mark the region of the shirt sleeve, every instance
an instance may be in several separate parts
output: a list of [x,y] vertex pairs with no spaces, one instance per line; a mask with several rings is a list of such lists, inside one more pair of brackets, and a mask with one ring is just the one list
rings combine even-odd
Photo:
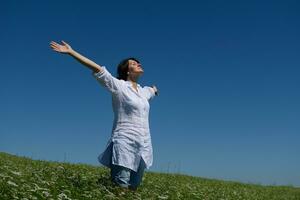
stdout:
[[155,92],[153,88],[148,86],[144,86],[144,90],[146,95],[147,100],[149,100],[153,99],[154,95],[155,97]]
[[92,74],[100,84],[106,88],[109,91],[113,93],[117,93],[120,89],[121,85],[121,80],[118,79],[111,75],[111,73],[107,70],[105,66],[102,66],[102,69],[104,70],[97,72],[92,72]]

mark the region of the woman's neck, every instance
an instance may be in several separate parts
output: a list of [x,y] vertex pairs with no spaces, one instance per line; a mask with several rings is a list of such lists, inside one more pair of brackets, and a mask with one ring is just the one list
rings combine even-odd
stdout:
[[138,89],[137,84],[137,80],[131,78],[127,78],[127,81],[130,81],[132,85],[132,86],[138,93],[138,90],[137,87]]
[[133,82],[131,83],[134,84],[136,87],[137,83],[138,77],[129,77],[128,76],[127,81]]
[[137,88],[137,82],[130,80],[129,80],[132,84],[134,88]]

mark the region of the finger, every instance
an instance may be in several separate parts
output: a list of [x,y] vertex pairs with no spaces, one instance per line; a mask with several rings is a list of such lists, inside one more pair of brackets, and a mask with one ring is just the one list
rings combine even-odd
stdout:
[[53,50],[58,51],[60,51],[56,48],[52,48]]
[[62,40],[61,42],[66,45],[69,45],[64,41]]
[[58,44],[54,44],[51,46],[58,48],[60,48],[62,46]]
[[53,50],[58,51],[59,51],[59,48],[55,47],[52,47]]
[[53,45],[50,46],[53,48],[59,48],[57,46]]
[[59,44],[53,41],[49,44],[53,44],[57,45]]
[[53,48],[51,49],[58,52],[59,51],[55,48]]
[[58,47],[59,45],[55,43],[52,43],[51,46]]

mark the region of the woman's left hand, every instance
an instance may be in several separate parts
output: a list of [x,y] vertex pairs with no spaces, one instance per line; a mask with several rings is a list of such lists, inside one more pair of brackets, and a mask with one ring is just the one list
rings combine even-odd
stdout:
[[155,95],[158,95],[158,90],[154,84],[152,87],[154,89],[155,93]]

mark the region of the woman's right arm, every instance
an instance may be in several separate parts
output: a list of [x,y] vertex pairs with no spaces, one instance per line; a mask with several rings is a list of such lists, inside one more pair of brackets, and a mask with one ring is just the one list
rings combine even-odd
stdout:
[[101,66],[89,59],[80,54],[74,50],[72,49],[70,45],[63,41],[62,40],[63,45],[61,45],[53,41],[51,41],[51,48],[56,51],[62,53],[71,55],[71,56],[77,60],[82,64],[86,66],[95,72],[100,72],[103,70]]
[[81,63],[89,68],[93,70],[92,74],[100,83],[102,85],[106,88],[111,92],[114,93],[118,93],[118,92],[122,86],[121,85],[121,80],[119,80],[111,75],[109,71],[108,72],[105,66],[101,66],[97,64],[89,59],[83,56],[74,50],[72,49],[70,45],[63,41],[62,40],[63,45],[61,45],[57,43],[52,41],[50,44],[52,49],[58,52],[71,55],[73,57]]

